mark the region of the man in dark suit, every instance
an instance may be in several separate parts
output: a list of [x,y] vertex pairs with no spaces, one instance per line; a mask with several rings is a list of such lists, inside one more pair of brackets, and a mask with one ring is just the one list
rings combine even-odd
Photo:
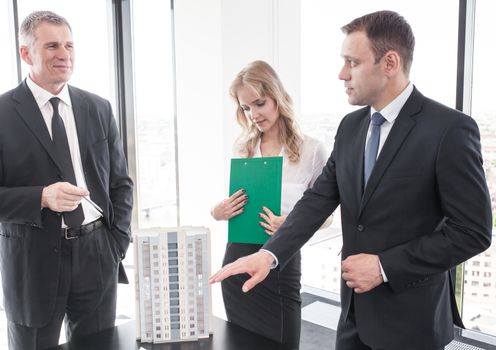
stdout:
[[456,306],[450,269],[484,250],[490,245],[492,224],[490,203],[482,162],[479,131],[473,119],[423,96],[408,80],[413,55],[414,37],[409,24],[397,13],[382,10],[356,19],[341,29],[346,35],[342,48],[344,65],[339,74],[344,83],[350,104],[367,106],[345,116],[338,129],[332,154],[313,188],[307,191],[278,231],[264,246],[262,251],[243,258],[227,266],[211,277],[211,282],[217,282],[234,274],[249,273],[243,289],[246,293],[266,276],[270,268],[277,265],[282,269],[296,251],[305,243],[332,212],[340,205],[343,232],[341,302],[342,310],[336,336],[336,350],[380,349],[385,350],[428,350],[441,349],[453,339],[453,325],[463,326]]
[[16,88],[0,96],[0,247],[1,271],[8,328],[9,349],[14,350],[42,349],[57,346],[62,322],[65,316],[67,337],[75,338],[114,326],[118,277],[125,279],[125,274],[119,275],[119,268],[130,241],[130,224],[132,205],[132,182],[127,173],[127,167],[120,138],[109,102],[95,95],[67,84],[72,74],[74,62],[74,47],[70,25],[65,19],[52,12],[40,11],[31,14],[23,22],[20,29],[21,57],[30,67],[29,76]]

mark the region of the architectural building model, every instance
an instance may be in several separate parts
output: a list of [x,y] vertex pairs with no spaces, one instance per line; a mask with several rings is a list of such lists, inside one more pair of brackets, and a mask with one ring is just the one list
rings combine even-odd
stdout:
[[136,234],[134,243],[135,255],[136,315],[137,338],[144,342],[161,343],[166,342],[189,341],[209,337],[211,330],[211,294],[208,279],[210,272],[210,234],[208,229],[203,227],[181,227],[179,228],[151,229]]

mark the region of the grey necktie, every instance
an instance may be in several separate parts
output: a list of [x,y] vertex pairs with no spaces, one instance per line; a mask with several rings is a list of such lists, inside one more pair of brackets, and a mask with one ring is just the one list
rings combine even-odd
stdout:
[[383,116],[378,112],[374,112],[371,117],[371,133],[365,150],[364,163],[364,188],[367,183],[371,173],[376,161],[378,149],[380,138],[380,129],[385,120]]
[[[76,186],[77,185],[69,147],[65,126],[63,121],[58,111],[58,106],[61,99],[54,97],[49,100],[53,107],[52,126],[52,139],[58,156],[58,160],[61,167],[63,180],[68,182]],[[64,220],[67,226],[73,228],[79,228],[84,220],[84,214],[80,203],[77,208],[70,212],[64,212],[63,214]]]

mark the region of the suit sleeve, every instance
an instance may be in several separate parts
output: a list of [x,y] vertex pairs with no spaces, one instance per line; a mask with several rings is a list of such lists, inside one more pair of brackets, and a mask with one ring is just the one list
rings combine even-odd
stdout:
[[287,217],[284,223],[274,235],[265,244],[263,248],[273,253],[278,259],[280,268],[283,269],[292,257],[312,236],[321,226],[339,204],[339,192],[337,186],[334,156],[332,153],[322,171],[322,173],[316,180],[312,188],[306,190],[301,199],[296,203],[294,208]]
[[42,218],[41,195],[44,186],[33,186],[11,187],[5,186],[4,161],[4,154],[5,150],[3,144],[5,140],[0,139],[0,222],[7,223],[11,223],[27,225],[31,226],[42,227]]
[[126,158],[123,151],[122,142],[119,135],[115,119],[110,112],[109,125],[108,146],[110,158],[110,167],[109,172],[110,176],[109,183],[109,195],[113,213],[113,218],[111,221],[111,232],[118,243],[121,250],[122,258],[124,258],[131,239],[130,225],[132,216],[133,196],[133,183],[128,174]]
[[[0,222],[5,223],[13,223],[38,227],[42,227],[42,219],[41,196],[43,190],[43,186],[11,187],[6,187],[1,184],[1,178],[0,180]],[[0,167],[1,165],[1,158],[0,160]]]
[[455,121],[446,131],[439,147],[436,162],[436,175],[438,194],[445,219],[433,232],[420,235],[415,239],[390,249],[379,254],[380,261],[388,277],[390,286],[396,291],[404,289],[416,282],[425,280],[425,278],[446,271],[488,248],[491,242],[492,218],[489,195],[485,178],[481,153],[480,137],[478,128],[474,120],[464,115]]

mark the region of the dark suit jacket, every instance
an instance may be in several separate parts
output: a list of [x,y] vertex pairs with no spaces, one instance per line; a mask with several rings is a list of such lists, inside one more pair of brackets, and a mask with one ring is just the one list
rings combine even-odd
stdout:
[[[61,215],[46,208],[41,210],[41,195],[43,187],[59,181],[61,177],[50,136],[40,111],[28,86],[24,81],[16,88],[0,96],[0,261],[6,312],[10,321],[31,327],[41,327],[49,321],[53,310],[57,293],[61,238]],[[95,95],[69,85],[69,91],[73,106],[85,179],[92,199],[103,210],[105,221],[123,258],[130,241],[130,224],[132,205],[132,182],[127,173],[127,166],[118,132],[109,102]]]
[[[383,349],[415,349],[440,348],[453,338],[453,323],[462,326],[450,281],[449,269],[486,249],[490,245],[492,224],[490,202],[482,162],[478,127],[470,117],[425,97],[415,88],[396,120],[384,145],[366,187],[363,192],[363,158],[370,113],[369,106],[348,114],[342,121],[337,132],[333,151],[321,175],[296,205],[279,231],[263,246],[278,257],[282,269],[290,258],[311,236],[337,206],[341,206],[343,237],[342,259],[358,253],[378,254],[389,281],[366,293],[354,295],[354,306],[357,328],[361,339],[368,345]],[[342,280],[341,287],[342,312],[341,323],[347,318],[353,293]]]

